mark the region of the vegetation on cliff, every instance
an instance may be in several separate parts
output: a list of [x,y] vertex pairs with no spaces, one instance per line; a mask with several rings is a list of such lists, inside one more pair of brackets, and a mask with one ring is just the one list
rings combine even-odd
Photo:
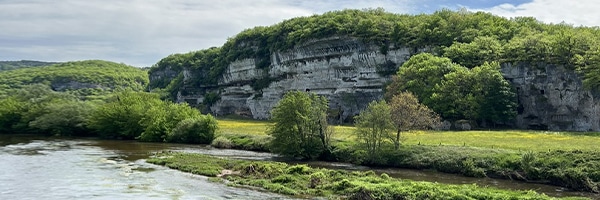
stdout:
[[[488,70],[498,70],[497,66],[506,63],[527,63],[532,67],[547,65],[563,65],[582,74],[584,83],[587,88],[595,90],[600,83],[600,54],[598,50],[600,39],[600,30],[592,27],[576,27],[566,24],[546,24],[529,17],[518,17],[509,19],[482,12],[441,10],[431,14],[410,15],[389,13],[381,9],[333,11],[318,15],[290,19],[271,26],[257,27],[245,30],[228,40],[223,46],[182,54],[173,54],[161,60],[150,69],[150,74],[168,69],[180,73],[184,69],[189,70],[191,77],[184,84],[182,79],[164,76],[151,81],[151,88],[167,88],[174,100],[177,91],[187,92],[184,88],[216,88],[227,66],[234,61],[247,58],[253,59],[257,68],[269,70],[273,52],[282,52],[319,39],[335,37],[357,39],[368,45],[377,45],[381,53],[386,53],[393,49],[408,48],[414,55],[424,50],[449,62],[471,70],[460,70],[449,75],[448,79],[470,78],[475,74],[493,76],[481,81],[478,88],[461,88],[465,90],[479,90],[486,93],[447,93],[453,85],[447,80],[444,85],[440,82],[434,99],[445,102],[457,95],[473,97],[456,104],[441,104],[434,107],[430,101],[433,90],[423,96],[417,91],[411,91],[425,104],[446,118],[457,119],[467,119],[501,124],[512,119],[515,115],[514,92],[494,73]],[[272,81],[281,77],[256,77],[262,84],[254,89],[258,92]],[[393,72],[403,63],[397,63],[392,69],[377,69]],[[436,88],[436,84],[431,84],[424,90],[432,90]],[[498,103],[502,106],[489,107]],[[462,107],[458,111],[453,107]]]

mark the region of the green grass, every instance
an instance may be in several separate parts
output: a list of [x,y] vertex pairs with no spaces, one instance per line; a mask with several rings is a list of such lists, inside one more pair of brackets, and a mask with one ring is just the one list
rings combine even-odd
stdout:
[[600,150],[600,146],[596,145],[600,143],[600,137],[594,136],[576,135],[576,133],[562,132],[532,131],[522,130],[507,130],[503,131],[416,131],[403,134],[406,144],[440,145],[467,146],[489,148],[512,149],[510,150],[531,151],[568,150]]
[[[151,163],[165,166],[183,171],[212,177],[220,177],[227,180],[228,184],[240,186],[249,186],[261,188],[272,192],[304,198],[319,196],[332,198],[355,199],[541,199],[557,199],[531,191],[519,191],[503,190],[473,185],[454,185],[426,182],[421,182],[391,178],[385,174],[378,175],[371,171],[366,172],[322,169],[309,167],[305,165],[290,165],[278,162],[256,161],[247,161],[218,158],[206,155],[187,153],[176,153],[171,152],[159,154],[147,161]],[[210,179],[214,182],[220,182],[215,178]],[[563,198],[567,199],[585,199],[583,198]]]
[[[600,137],[593,135],[599,135],[594,133],[560,132],[517,130],[494,130],[492,131],[414,131],[401,133],[405,144],[414,145],[420,144],[423,145],[440,145],[463,146],[515,150],[520,151],[537,151],[539,152],[553,150],[582,150],[591,151],[600,150]],[[219,133],[230,134],[266,135],[266,129],[273,123],[268,121],[229,119],[219,119]],[[351,126],[331,126],[334,130],[334,142],[352,142],[356,140],[354,132],[355,128]]]

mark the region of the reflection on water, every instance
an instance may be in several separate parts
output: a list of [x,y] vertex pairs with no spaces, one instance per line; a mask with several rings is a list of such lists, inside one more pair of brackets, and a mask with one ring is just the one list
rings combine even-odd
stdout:
[[[158,166],[145,163],[144,159],[156,152],[166,150],[191,152],[223,157],[258,160],[281,160],[272,154],[237,150],[223,150],[200,145],[149,143],[130,141],[83,139],[64,139],[49,137],[0,135],[0,195],[0,199],[38,199],[42,198],[57,199],[82,199],[86,198],[101,199],[286,199],[290,197],[244,189],[229,187],[220,183],[209,182],[206,177],[183,173]],[[392,177],[415,180],[455,184],[474,184],[508,189],[533,190],[553,196],[583,196],[600,199],[598,194],[578,192],[571,192],[559,187],[506,180],[483,178],[472,178],[424,170],[392,169],[375,169],[343,163],[321,162],[304,162],[307,164],[316,167],[352,170],[373,170],[378,173],[386,173]]]

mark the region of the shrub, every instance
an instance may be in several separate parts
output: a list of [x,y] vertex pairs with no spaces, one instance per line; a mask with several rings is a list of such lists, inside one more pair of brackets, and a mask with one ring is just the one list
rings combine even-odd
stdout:
[[233,147],[233,145],[232,141],[227,138],[223,136],[219,136],[212,141],[211,146],[218,148],[223,148],[228,149]]
[[215,118],[210,115],[207,115],[196,118],[186,119],[179,122],[175,128],[167,136],[166,140],[169,142],[194,143],[206,144],[210,144],[214,138],[214,134],[217,128],[217,122]]

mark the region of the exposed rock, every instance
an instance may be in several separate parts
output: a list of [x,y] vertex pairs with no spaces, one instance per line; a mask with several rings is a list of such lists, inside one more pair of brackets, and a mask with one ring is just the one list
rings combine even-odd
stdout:
[[[220,80],[218,86],[184,86],[178,97],[178,101],[186,101],[191,104],[200,104],[203,100],[203,95],[209,92],[217,92],[221,98],[209,108],[215,115],[237,114],[252,117],[256,119],[268,119],[271,110],[287,91],[296,90],[313,92],[327,97],[332,111],[329,116],[339,122],[348,122],[373,100],[381,99],[383,95],[383,88],[397,68],[413,54],[427,49],[412,49],[391,46],[386,54],[380,53],[380,46],[365,43],[360,39],[344,37],[335,37],[310,41],[288,50],[271,53],[271,66],[267,69],[258,69],[254,59],[243,59],[230,63]],[[562,66],[519,63],[521,64],[502,64],[502,72],[517,90],[519,101],[518,116],[513,125],[518,128],[531,129],[582,131],[600,131],[600,106],[594,95],[582,87],[581,78],[572,70]],[[257,90],[250,86],[252,82],[266,78],[273,80],[267,87]],[[176,73],[166,71],[153,73],[150,77],[175,77]],[[188,82],[196,77],[184,70],[184,82]]]
[[459,120],[455,122],[455,128],[458,130],[464,130],[462,131],[471,130],[472,128],[472,127],[469,121],[465,120]]
[[565,66],[560,66],[544,64],[528,64],[522,63],[517,65],[507,64],[502,65],[502,70],[504,77],[510,81],[517,91],[519,102],[518,114],[515,124],[518,128],[529,129],[556,130],[583,131],[596,131],[600,130],[600,101],[596,100],[599,95],[594,95],[591,91],[584,89],[580,76],[574,70],[565,68]]
[[106,89],[109,87],[105,87],[101,85],[93,83],[87,83],[75,81],[70,80],[72,81],[65,81],[55,82],[51,83],[51,88],[55,91],[77,90],[80,89],[91,88]]

